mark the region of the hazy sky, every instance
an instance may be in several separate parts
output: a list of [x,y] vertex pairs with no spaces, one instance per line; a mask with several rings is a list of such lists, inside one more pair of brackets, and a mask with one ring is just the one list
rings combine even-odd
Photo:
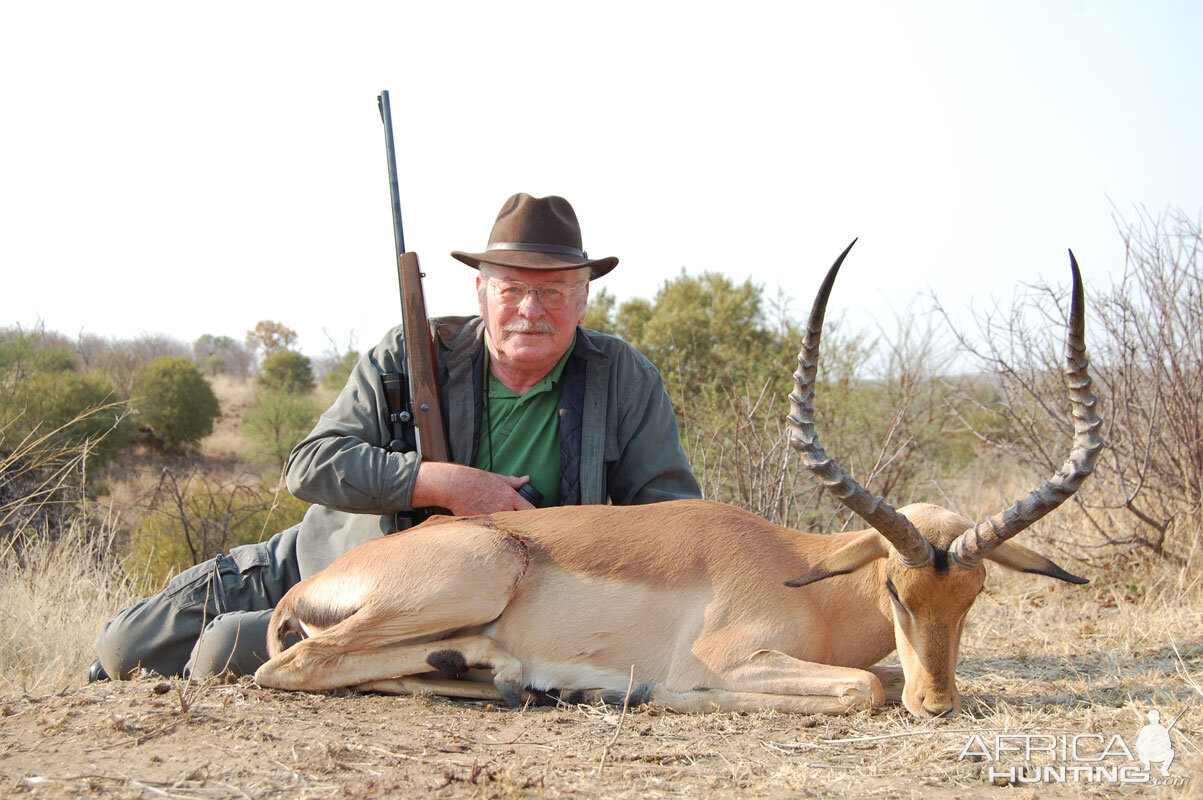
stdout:
[[65,3],[49,1],[0,6],[0,269],[0,325],[43,321],[49,329],[124,337],[160,331],[189,341],[206,332],[240,337],[260,319],[279,320],[301,332],[300,348],[315,355],[354,331],[364,349],[399,317],[382,135],[375,98],[381,88],[392,93],[407,244],[422,258],[431,313],[474,312],[471,270],[448,257],[450,249],[481,250],[502,200],[516,191],[565,195],[576,207],[590,254],[621,258],[617,270],[597,283],[620,297],[648,296],[679,271],[717,270],[792,294],[800,312],[835,255],[855,236],[861,237],[831,301],[855,320],[888,315],[930,287],[950,306],[1009,298],[1022,281],[1064,281],[1072,246],[1091,285],[1122,269],[1123,250],[1111,213],[1179,206],[1193,216],[1203,210],[1203,6],[1195,2],[806,3],[682,4],[634,3]]

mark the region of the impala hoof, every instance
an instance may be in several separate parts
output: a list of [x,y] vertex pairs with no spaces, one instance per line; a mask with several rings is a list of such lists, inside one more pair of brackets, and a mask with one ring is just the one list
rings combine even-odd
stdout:
[[849,709],[865,709],[883,705],[885,701],[885,695],[881,681],[875,675],[868,673],[863,681],[858,681],[848,686],[840,693],[839,698]]
[[651,696],[654,685],[650,683],[642,683],[633,687],[628,697],[626,691],[604,690],[600,693],[600,699],[608,705],[621,706],[627,705],[628,707],[633,708],[643,705],[650,701]]
[[520,683],[501,680],[495,680],[494,685],[507,705],[512,708],[520,708],[525,704],[526,696]]

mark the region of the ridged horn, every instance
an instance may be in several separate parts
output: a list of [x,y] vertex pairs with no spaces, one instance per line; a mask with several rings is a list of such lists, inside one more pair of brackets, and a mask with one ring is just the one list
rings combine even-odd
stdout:
[[933,562],[933,549],[928,541],[905,516],[899,513],[881,497],[870,493],[846,473],[822,448],[815,429],[813,403],[818,354],[825,311],[832,286],[842,263],[857,240],[853,240],[831,267],[815,298],[794,377],[796,386],[789,396],[791,412],[788,418],[790,444],[799,454],[804,465],[821,480],[824,486],[846,506],[866,521],[890,542],[898,552],[900,561],[904,566],[916,568],[925,566]]
[[1072,409],[1074,433],[1070,456],[1055,475],[1027,496],[1003,511],[980,522],[957,538],[949,548],[950,560],[966,569],[976,568],[987,554],[1002,542],[1016,535],[1057,507],[1076,492],[1085,478],[1092,472],[1103,444],[1100,432],[1102,422],[1096,413],[1097,399],[1090,391],[1092,381],[1089,375],[1084,336],[1084,306],[1082,281],[1076,260],[1070,250],[1073,285],[1066,350],[1065,380]]

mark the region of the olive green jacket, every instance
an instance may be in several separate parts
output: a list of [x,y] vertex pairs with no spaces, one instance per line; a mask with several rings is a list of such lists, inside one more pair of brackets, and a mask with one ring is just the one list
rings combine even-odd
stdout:
[[[296,550],[302,578],[314,574],[352,546],[396,530],[395,513],[409,510],[419,461],[415,453],[394,453],[384,448],[393,437],[381,377],[384,372],[407,372],[400,358],[404,348],[402,328],[392,329],[375,348],[360,359],[335,403],[322,415],[313,431],[291,451],[286,471],[287,487],[296,497],[314,503],[297,531]],[[640,504],[701,496],[679,440],[676,420],[658,371],[646,358],[619,338],[579,328],[572,355],[584,363],[584,394],[580,432],[579,484],[581,504]],[[479,394],[483,369],[484,325],[480,317],[432,319],[439,384],[452,461],[473,465],[479,440]]]

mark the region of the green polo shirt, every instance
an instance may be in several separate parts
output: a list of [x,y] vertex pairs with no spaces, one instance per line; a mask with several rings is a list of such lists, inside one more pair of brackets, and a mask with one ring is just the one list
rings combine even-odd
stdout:
[[562,391],[561,378],[576,337],[551,372],[521,396],[507,387],[489,373],[488,352],[486,347],[484,362],[486,385],[479,450],[475,466],[480,469],[511,476],[529,475],[534,486],[543,496],[542,507],[559,505],[561,471],[558,409]]

